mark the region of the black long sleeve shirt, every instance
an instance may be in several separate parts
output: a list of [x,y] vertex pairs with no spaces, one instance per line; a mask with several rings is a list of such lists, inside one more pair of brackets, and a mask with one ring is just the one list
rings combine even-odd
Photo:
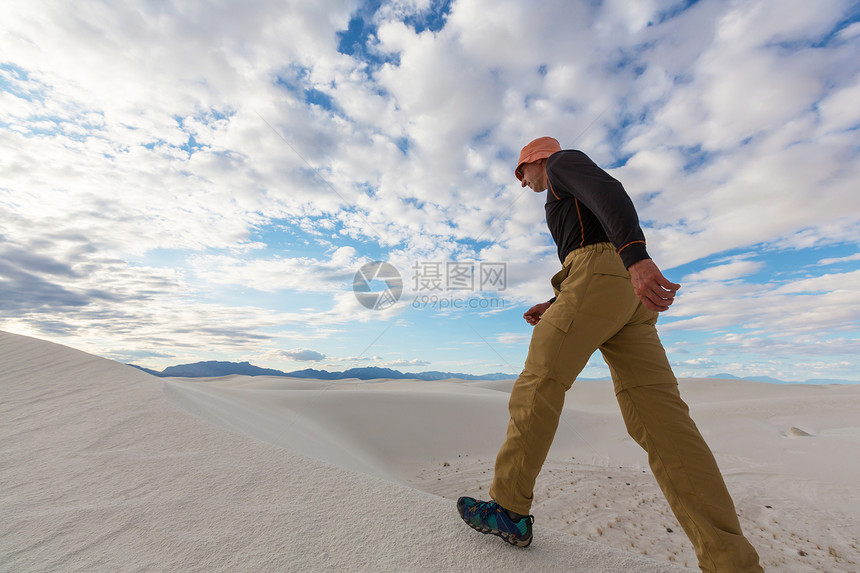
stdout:
[[633,203],[621,184],[593,162],[587,155],[577,150],[566,150],[554,153],[546,161],[548,188],[547,199],[545,207],[547,224],[558,249],[558,255],[562,263],[571,251],[592,244],[609,241],[616,249],[626,267],[648,257],[645,241]]

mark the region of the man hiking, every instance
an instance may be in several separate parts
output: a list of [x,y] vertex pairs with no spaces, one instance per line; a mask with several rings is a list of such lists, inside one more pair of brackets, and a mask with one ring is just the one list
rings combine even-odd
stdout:
[[548,190],[545,208],[548,227],[556,245],[563,269],[551,279],[555,297],[531,308],[523,316],[534,328],[524,368],[513,387],[509,403],[510,419],[507,434],[496,459],[494,478],[489,493],[493,501],[486,502],[467,497],[458,499],[458,511],[467,524],[480,532],[498,535],[513,545],[525,547],[531,543],[533,516],[529,516],[535,483],[555,435],[566,393],[595,351],[599,349],[609,367],[615,391],[628,432],[647,453],[651,469],[673,511],[692,542],[702,571],[726,573],[762,572],[757,553],[742,533],[734,505],[713,455],[690,417],[656,330],[657,314],[669,308],[680,285],[668,281],[650,258],[635,209],[623,186],[578,150],[562,150],[557,140],[544,136],[523,147],[515,172],[517,179],[537,193]]

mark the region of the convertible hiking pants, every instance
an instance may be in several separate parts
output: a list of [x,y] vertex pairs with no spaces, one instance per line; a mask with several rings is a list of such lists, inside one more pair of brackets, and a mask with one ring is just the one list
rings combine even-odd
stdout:
[[702,570],[708,572],[762,572],[757,553],[743,535],[734,506],[713,455],[689,415],[656,330],[657,313],[646,308],[634,294],[629,275],[610,243],[600,243],[572,251],[552,281],[557,298],[534,328],[525,367],[513,387],[509,403],[511,417],[505,441],[498,453],[490,496],[504,508],[522,514],[530,513],[534,485],[555,435],[566,393],[595,350],[599,349],[610,369],[616,394],[628,432],[647,453],[651,469],[670,506],[694,546]]

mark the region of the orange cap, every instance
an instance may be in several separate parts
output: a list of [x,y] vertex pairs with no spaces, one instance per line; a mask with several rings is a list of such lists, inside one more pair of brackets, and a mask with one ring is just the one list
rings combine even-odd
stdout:
[[519,171],[521,166],[525,163],[530,163],[547,158],[557,151],[561,151],[561,147],[558,141],[551,137],[541,137],[532,141],[523,148],[520,154],[519,159],[515,173],[517,179],[521,181],[522,177]]

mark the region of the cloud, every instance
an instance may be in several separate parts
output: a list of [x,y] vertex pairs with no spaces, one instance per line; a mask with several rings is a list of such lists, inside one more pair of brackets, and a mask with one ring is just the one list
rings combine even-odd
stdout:
[[740,281],[726,282],[722,281],[695,283],[678,298],[668,316],[678,319],[661,324],[661,332],[696,331],[715,332],[733,325],[753,337],[766,335],[776,339],[822,333],[856,332],[860,317],[860,270],[793,280],[780,283],[757,284]]
[[344,292],[350,289],[355,272],[367,260],[358,258],[356,250],[352,247],[340,247],[333,251],[329,259],[324,261],[305,257],[288,258],[280,256],[250,259],[227,255],[202,255],[190,257],[188,261],[190,267],[199,279],[208,284],[236,285],[267,292],[289,291],[306,292]]
[[325,359],[326,355],[310,349],[302,348],[297,348],[295,349],[286,350],[279,352],[280,356],[294,360],[301,361],[319,361]]
[[501,333],[496,336],[496,341],[501,344],[518,344],[528,343],[531,337],[530,334],[517,333]]
[[[526,14],[522,2],[497,2],[489,12],[482,2],[454,3],[444,29],[419,33],[396,18],[426,9],[426,5],[380,9],[377,35],[382,49],[397,53],[400,59],[376,70],[336,52],[335,32],[345,27],[350,7],[345,4],[326,5],[325,16],[317,9],[301,8],[302,27],[263,6],[237,13],[225,7],[210,14],[167,14],[177,18],[165,31],[154,26],[160,15],[144,11],[135,20],[119,11],[91,18],[101,32],[93,47],[83,48],[91,61],[100,63],[96,47],[117,49],[121,55],[106,69],[87,68],[83,77],[71,78],[58,64],[36,59],[20,45],[15,53],[25,63],[51,70],[43,77],[58,102],[90,107],[103,124],[102,150],[114,153],[116,166],[109,179],[143,180],[149,187],[127,195],[144,199],[146,206],[122,197],[115,211],[144,213],[149,229],[131,228],[125,248],[193,248],[229,246],[247,240],[248,226],[264,223],[274,215],[294,216],[301,212],[337,213],[351,236],[377,238],[359,214],[390,243],[423,236],[468,238],[475,231],[474,216],[488,220],[487,209],[499,208],[497,195],[513,184],[508,163],[528,135],[516,124],[567,125],[558,136],[570,143],[600,112],[592,103],[599,92],[606,104],[659,120],[639,126],[630,146],[634,156],[641,151],[632,142],[661,136],[656,152],[681,135],[692,138],[687,146],[709,146],[709,125],[733,130],[730,143],[785,123],[784,118],[806,109],[818,97],[799,89],[778,89],[778,96],[792,99],[780,107],[767,92],[745,98],[763,110],[737,103],[735,84],[772,91],[782,79],[823,89],[812,64],[841,52],[822,49],[804,61],[770,62],[781,54],[766,43],[820,35],[835,20],[836,3],[812,11],[796,6],[803,17],[775,30],[769,20],[774,3],[759,8],[693,7],[668,20],[658,9],[620,10],[614,3],[602,8],[542,6],[541,35],[557,39],[545,47],[507,25]],[[86,14],[75,15],[61,27],[65,14],[53,13],[46,24],[60,39],[34,33],[32,18],[20,13],[15,23],[49,48],[61,40],[77,46]],[[709,33],[676,37],[672,51],[703,55],[697,61],[672,56],[654,40],[682,28],[685,21],[704,26],[703,12],[717,15]],[[335,109],[309,109],[293,90],[271,80],[292,73],[299,86],[323,89],[333,97]],[[302,160],[272,134],[255,113],[259,112],[344,196],[346,203],[317,181]],[[683,111],[686,92],[691,102],[702,101],[701,94],[714,94],[704,103],[709,120],[690,122],[692,112]],[[148,46],[170,51],[170,65],[154,75]],[[119,50],[116,35],[134,23],[136,46]],[[588,140],[604,141],[612,120],[593,125]],[[517,231],[505,217],[496,238],[505,245]],[[245,38],[263,20],[271,25],[273,36]],[[192,136],[204,147],[191,154],[177,154]],[[128,172],[123,157],[128,154],[147,171]],[[748,74],[770,80],[750,82],[737,61],[760,70]],[[614,160],[603,143],[593,153],[606,163]],[[294,182],[289,193],[280,192],[277,179],[287,176]],[[539,203],[521,220],[540,223]],[[636,101],[640,88],[651,88],[654,100]],[[211,52],[212,38],[224,37],[224,51]],[[467,188],[485,189],[485,199],[463,191]],[[405,156],[396,142],[404,138],[411,143]],[[300,50],[296,40],[319,34]],[[653,220],[672,224],[671,212]],[[540,231],[528,239],[533,246],[546,231]],[[365,183],[373,189],[373,197],[359,190]],[[245,39],[246,51],[229,49]],[[671,77],[693,77],[679,86]],[[125,110],[144,101],[147,110]],[[117,87],[132,97],[116,99]],[[674,164],[660,182],[678,172]],[[236,28],[226,27],[219,18],[229,18]],[[128,151],[110,144],[118,137]],[[560,56],[566,53],[583,54],[575,60]],[[585,24],[600,21],[597,33]],[[544,74],[532,66],[543,61]],[[684,119],[674,123],[670,111]],[[408,199],[422,207],[409,209]],[[636,193],[636,179],[627,184]]]
[[329,363],[351,362],[356,362],[371,363],[376,364],[377,362],[382,360],[382,357],[377,355],[365,356],[344,356],[340,357],[330,356],[325,360]]
[[[0,40],[0,109],[2,253],[3,327],[79,336],[93,348],[132,349],[143,344],[154,355],[218,346],[226,351],[271,350],[283,340],[313,338],[347,324],[390,319],[397,312],[365,313],[348,288],[352,273],[365,260],[388,260],[403,270],[420,261],[494,261],[508,264],[507,299],[537,301],[551,297],[547,280],[560,265],[543,221],[543,197],[521,191],[511,173],[518,149],[536,135],[554,135],[568,146],[581,148],[620,179],[636,202],[654,258],[665,269],[736,249],[792,249],[860,243],[858,145],[859,34],[847,1],[764,0],[754,3],[708,2],[590,3],[466,0],[445,4],[409,0],[360,7],[352,0],[199,7],[167,3],[131,7],[11,5],[3,14],[7,33]],[[827,282],[755,284],[749,280],[766,262],[732,261],[704,271],[691,271],[669,331],[777,325],[792,332],[842,325],[836,308],[856,301]],[[337,51],[352,18],[360,13],[367,27],[366,44],[348,54]],[[853,285],[854,276],[845,272],[828,279]],[[834,256],[820,264],[851,263],[856,258]]]
[[713,368],[719,365],[713,361],[707,358],[697,358],[695,359],[687,360],[679,362],[679,365],[683,367],[688,367],[692,366],[696,367]]
[[860,260],[860,253],[855,254],[844,257],[830,258],[821,259],[817,264],[819,266],[826,266],[843,263],[856,261]]
[[[207,15],[192,13],[156,33],[154,13],[140,14],[145,26],[135,34],[140,45],[205,48],[201,17],[231,47],[263,20],[294,39],[318,32],[313,61],[291,41],[260,36],[246,43],[248,51],[207,52],[202,66],[182,53],[152,79],[149,52],[139,47],[124,50],[107,71],[116,71],[111,81],[134,96],[123,99],[123,114],[107,111],[118,99],[82,91],[99,89],[102,81],[94,69],[76,79],[18,46],[22,62],[50,67],[42,79],[56,101],[100,119],[80,151],[92,150],[89,164],[62,154],[60,139],[49,140],[60,154],[50,164],[79,165],[88,187],[67,195],[75,205],[90,204],[121,181],[128,191],[81,214],[81,229],[96,211],[113,221],[134,212],[122,234],[113,229],[92,237],[130,253],[158,248],[229,248],[248,242],[251,229],[279,217],[296,218],[309,213],[333,216],[348,236],[410,246],[449,241],[456,253],[494,221],[490,238],[516,262],[546,240],[539,201],[520,201],[516,209],[504,212],[513,182],[509,166],[518,147],[531,135],[515,125],[567,125],[558,136],[571,145],[586,128],[588,141],[604,142],[614,120],[591,122],[602,115],[590,86],[602,86],[601,101],[635,115],[638,107],[647,113],[630,143],[632,167],[649,152],[672,158],[666,143],[683,133],[695,138],[688,146],[702,145],[707,132],[698,122],[661,120],[656,111],[682,110],[683,93],[711,93],[707,81],[726,81],[733,62],[678,59],[654,40],[682,29],[685,21],[705,26],[701,12],[716,13],[720,4],[691,8],[669,19],[656,8],[636,10],[542,7],[543,36],[557,38],[552,46],[541,46],[507,24],[527,8],[520,2],[503,2],[488,13],[480,2],[454,4],[442,30],[419,32],[395,18],[426,9],[425,5],[380,10],[377,23],[380,48],[398,53],[399,59],[376,70],[337,52],[332,39],[347,20],[347,5],[330,5],[328,19],[308,8],[302,30],[263,7],[236,14],[226,8]],[[709,235],[744,222],[734,217],[713,217],[717,211],[706,203],[695,220],[696,204],[684,200],[686,224],[676,225],[673,210],[644,209],[657,228],[653,249],[661,254],[682,243],[689,245],[666,259],[669,265],[712,250],[762,238],[742,233],[714,241],[688,241],[690,234],[702,232],[707,216]],[[741,33],[744,40],[732,53],[750,50],[776,58],[780,52],[761,47],[776,33],[764,23],[770,9],[726,10],[712,25],[714,35],[681,35],[672,51],[723,55],[722,43]],[[819,34],[836,10],[828,8],[790,25],[791,38]],[[648,171],[654,187],[687,183],[678,173],[685,159],[676,155],[660,175]],[[95,19],[105,45],[114,41],[110,26],[126,29],[132,22],[118,13]],[[298,97],[310,88],[326,90],[336,104],[332,110],[305,105]],[[750,123],[717,101],[709,106],[714,125],[727,126],[729,117],[748,127]],[[813,66],[763,66],[815,84]],[[69,26],[49,25],[61,38],[75,43],[82,16],[73,17]],[[794,98],[791,106],[807,109],[810,97],[794,90],[780,90]],[[602,142],[591,153],[605,164],[616,159]],[[257,111],[302,155],[301,159],[262,122]],[[306,167],[306,158],[338,192],[332,192]],[[620,173],[634,196],[639,194],[639,177],[627,177]],[[298,85],[287,89],[271,79],[291,76]],[[131,118],[126,107],[144,101],[148,104]],[[32,21],[20,13],[17,24],[32,32]],[[201,147],[190,153],[184,149],[192,136]],[[632,96],[651,89],[654,98],[641,101]],[[601,21],[600,34],[583,25],[589,21]],[[695,80],[679,85],[669,79],[686,75]],[[640,151],[637,141],[655,141],[659,144]],[[217,22],[236,17],[235,31]],[[725,174],[715,171],[704,184],[722,180]],[[783,233],[798,225],[797,219],[781,224]],[[29,142],[19,138],[11,147],[29,149]],[[46,221],[45,215],[29,212],[26,218]],[[562,53],[582,53],[579,59],[561,58]],[[274,53],[293,64],[278,66]],[[21,157],[20,164],[35,164],[35,157]],[[661,246],[675,228],[678,238]],[[105,173],[104,154],[114,157]],[[58,41],[37,35],[48,47]],[[543,74],[530,63],[543,61]],[[274,107],[271,102],[285,99],[288,105]],[[85,48],[92,61],[99,61],[95,52]],[[765,228],[760,235],[773,236],[773,228]],[[399,140],[410,142],[404,155]]]
[[70,239],[50,244],[40,241],[29,241],[21,245],[7,238],[0,247],[0,307],[6,317],[19,317],[34,313],[73,312],[91,305],[109,305],[136,304],[149,300],[156,294],[175,286],[175,273],[140,269],[144,272],[133,272],[125,262],[107,257],[91,250],[86,242]]
[[751,261],[738,261],[722,265],[715,266],[693,274],[684,277],[682,281],[726,281],[736,279],[757,273],[764,267],[764,263]]
[[379,366],[391,368],[415,367],[424,366],[431,364],[431,362],[425,360],[419,359],[401,359],[397,360],[382,361]]
[[[345,289],[333,295],[331,303],[315,309],[275,311],[248,300],[219,303],[207,302],[193,283],[197,280],[192,273],[172,268],[150,267],[112,258],[91,246],[83,237],[52,243],[29,242],[19,246],[7,239],[0,249],[0,300],[4,329],[29,335],[49,337],[60,342],[73,343],[79,348],[119,359],[140,358],[149,367],[203,359],[199,353],[212,349],[229,356],[253,354],[274,348],[282,338],[293,339],[329,337],[339,333],[332,325],[355,321],[385,320],[387,313],[371,313],[359,305],[352,292]],[[248,269],[240,269],[239,282],[254,279]],[[329,271],[334,272],[341,255],[334,253]],[[53,260],[69,260],[69,265],[53,264]],[[331,284],[318,283],[317,289],[331,288]]]

